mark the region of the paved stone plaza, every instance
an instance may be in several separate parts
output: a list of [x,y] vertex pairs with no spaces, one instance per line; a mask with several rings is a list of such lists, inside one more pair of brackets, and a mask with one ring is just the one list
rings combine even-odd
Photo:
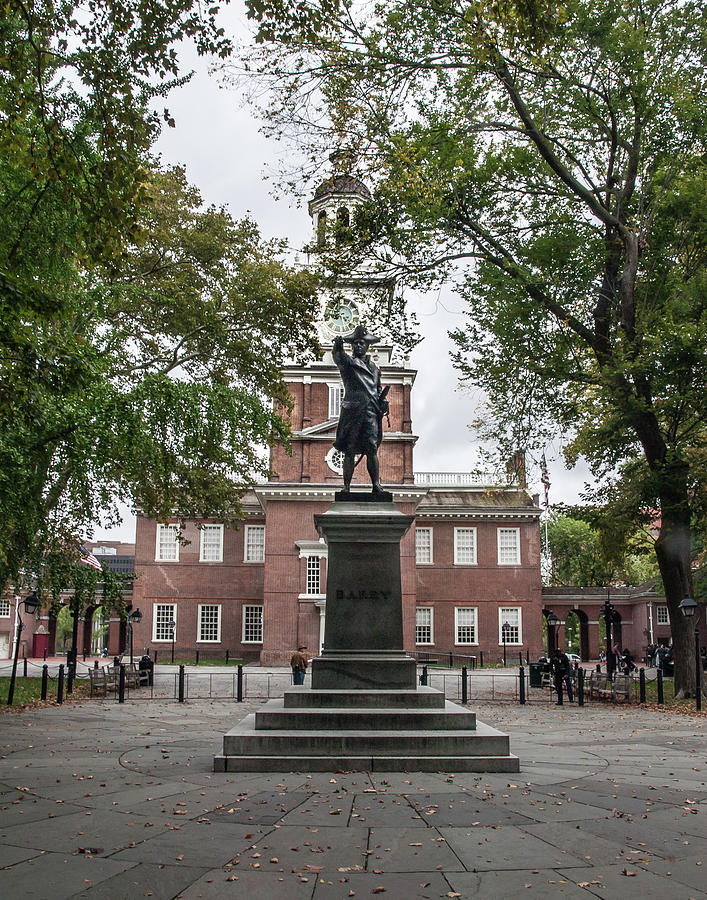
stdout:
[[676,900],[706,896],[707,814],[706,719],[622,707],[530,706],[484,703],[473,707],[486,722],[511,734],[511,750],[521,758],[520,775],[319,773],[315,774],[218,774],[210,771],[225,730],[259,704],[221,701],[166,702],[133,700],[124,705],[98,701],[0,715],[0,862],[4,896],[30,898],[239,898],[247,896],[279,900],[361,897],[382,893],[393,898],[595,897]]

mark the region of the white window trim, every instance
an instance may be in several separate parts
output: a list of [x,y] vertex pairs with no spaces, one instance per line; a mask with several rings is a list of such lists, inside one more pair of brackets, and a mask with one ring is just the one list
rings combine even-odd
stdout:
[[[260,524],[256,525],[246,525],[244,529],[244,538],[243,559],[244,563],[258,565],[263,565],[265,554],[265,526]],[[248,532],[253,529],[262,529],[263,535],[263,559],[259,560],[254,560],[248,559]]]
[[[341,382],[336,383],[327,383],[328,391],[328,419],[338,418],[340,414],[341,404],[344,390]],[[335,392],[338,392],[338,409],[335,409],[335,404],[333,404],[333,397]]]
[[[200,562],[211,563],[219,563],[223,562],[224,530],[224,524],[209,523],[205,523],[200,530]],[[203,540],[205,528],[214,529],[219,529],[220,533],[220,540],[219,555],[218,559],[204,559],[204,544]]]
[[[497,557],[498,565],[507,566],[517,566],[521,565],[521,555],[520,532],[520,528],[511,526],[499,526],[497,529]],[[516,533],[516,559],[511,562],[501,562],[501,534],[502,530],[508,532],[512,531]]]
[[[178,523],[157,523],[156,536],[155,561],[157,562],[174,563],[179,562],[180,552],[180,546],[179,539],[180,533]],[[160,548],[161,544],[160,540],[161,530],[164,528],[176,528],[177,532],[177,540],[175,541],[176,551],[176,557],[173,559],[163,559],[160,555]]]
[[[479,646],[479,622],[478,607],[465,606],[463,607],[454,607],[454,640],[455,646]],[[459,613],[461,609],[474,609],[474,623],[475,641],[461,641],[458,639],[459,617],[458,613]]]
[[258,640],[250,640],[245,638],[246,626],[246,610],[255,607],[260,608],[261,612],[261,629],[264,629],[263,612],[263,603],[245,603],[242,608],[242,638],[241,642],[245,644],[262,644],[264,635]]
[[[661,626],[670,625],[670,620],[669,613],[667,605],[661,605],[656,605],[656,624]],[[665,617],[665,621],[661,621],[661,615],[660,615],[662,611],[664,611]]]
[[[417,646],[429,646],[434,645],[434,606],[416,606],[416,619],[415,626],[416,630],[415,637],[415,642]],[[419,642],[417,640],[417,611],[422,609],[428,609],[430,612],[430,637],[429,641]]]
[[[461,526],[454,528],[454,564],[462,566],[474,565],[478,565],[478,532],[476,527]],[[457,538],[459,533],[470,531],[474,532],[474,558],[472,562],[466,561],[460,562],[458,558],[458,542]]]
[[[0,618],[9,618],[11,614],[12,606],[10,599],[0,599]],[[6,612],[2,611],[5,607],[7,610]]]
[[178,618],[177,615],[177,605],[176,603],[154,600],[152,608],[152,616],[153,620],[152,625],[152,643],[164,643],[171,644],[173,640],[173,637],[161,638],[156,638],[157,628],[157,616],[156,612],[158,606],[172,606],[171,620],[175,621],[174,632],[174,637],[176,638]]
[[[221,628],[222,608],[221,604],[211,603],[198,603],[197,620],[197,643],[209,644],[221,642]],[[206,607],[216,607],[218,611],[217,616],[217,637],[214,639],[204,639],[200,638],[202,622],[202,609]]]
[[498,640],[499,646],[503,646],[503,636],[502,629],[504,618],[503,612],[507,609],[513,609],[518,611],[518,641],[506,641],[506,646],[523,646],[523,640],[522,607],[518,606],[498,607]]
[[434,529],[430,526],[420,526],[415,529],[415,537],[417,538],[418,531],[424,531],[429,532],[430,539],[429,544],[430,557],[429,560],[423,562],[418,560],[417,555],[417,540],[416,543],[416,565],[434,565]]

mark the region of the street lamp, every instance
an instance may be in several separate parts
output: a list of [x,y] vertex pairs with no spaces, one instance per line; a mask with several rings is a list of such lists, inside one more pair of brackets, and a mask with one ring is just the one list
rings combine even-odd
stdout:
[[509,622],[504,622],[502,625],[502,630],[503,652],[503,659],[504,669],[506,666],[506,650],[507,636],[507,632],[510,627]]
[[168,624],[171,630],[172,647],[171,648],[171,664],[174,665],[175,641],[175,636],[176,624],[175,619],[171,618]]
[[[8,693],[7,706],[13,705],[15,684],[19,650],[20,638],[24,625],[19,614],[19,597],[17,597],[17,624],[16,639],[12,671]],[[36,613],[40,603],[34,590],[24,601],[25,612],[31,615]]]
[[548,656],[551,656],[555,648],[556,650],[556,634],[555,630],[558,625],[560,620],[554,612],[550,611],[546,617],[546,623],[548,627]]
[[694,633],[695,641],[695,686],[696,710],[700,711],[702,707],[701,686],[701,676],[702,666],[700,654],[700,634],[699,630],[701,614],[701,609],[698,603],[692,597],[686,597],[680,602],[679,606],[684,616],[689,619],[695,619],[695,629]]
[[142,621],[143,615],[138,608],[129,613],[128,620],[130,635],[130,663],[133,664],[133,626],[140,623]]

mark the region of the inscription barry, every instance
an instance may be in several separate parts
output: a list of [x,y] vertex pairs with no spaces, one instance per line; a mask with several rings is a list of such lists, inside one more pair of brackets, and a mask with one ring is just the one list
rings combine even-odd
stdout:
[[392,595],[391,591],[384,590],[376,591],[357,590],[348,591],[340,589],[336,591],[336,600],[358,600],[362,601],[389,600]]

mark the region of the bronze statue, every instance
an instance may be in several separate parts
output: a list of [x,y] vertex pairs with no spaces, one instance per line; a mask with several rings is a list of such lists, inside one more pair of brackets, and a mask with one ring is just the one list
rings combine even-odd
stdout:
[[[370,345],[380,339],[367,332],[363,325],[359,325],[350,336],[335,338],[333,346],[333,358],[340,371],[344,387],[344,392],[334,447],[344,454],[343,468],[345,492],[349,492],[355,467],[365,455],[374,494],[384,494],[380,483],[379,466],[377,452],[382,440],[382,417],[388,414],[389,405],[386,398],[389,388],[382,389],[380,370],[366,354]],[[344,341],[352,344],[353,356],[348,355],[343,348]],[[360,454],[358,461],[355,454]]]

